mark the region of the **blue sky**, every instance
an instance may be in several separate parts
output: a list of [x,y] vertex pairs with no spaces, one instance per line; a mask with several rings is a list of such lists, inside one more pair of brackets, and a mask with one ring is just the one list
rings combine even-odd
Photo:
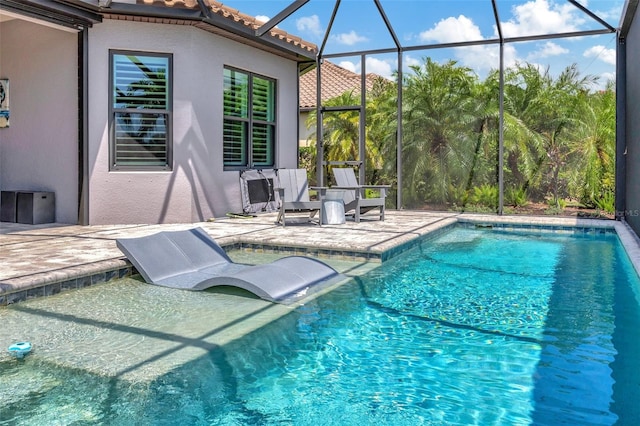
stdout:
[[[497,33],[491,0],[380,0],[381,4],[402,46],[414,46],[465,41],[473,41],[497,38]],[[544,40],[505,44],[505,66],[521,62],[529,62],[549,69],[554,76],[567,66],[577,62],[581,75],[592,75],[600,77],[599,87],[615,77],[615,34]],[[603,26],[566,0],[497,0],[500,20],[505,37],[523,36],[602,29]],[[393,40],[372,0],[342,0],[325,48],[325,54],[394,48]],[[440,62],[453,58],[460,64],[471,68],[481,77],[499,66],[499,47],[495,44],[469,47],[409,51],[403,55],[404,69],[409,65],[422,63],[424,57],[429,56]],[[320,45],[326,31],[335,4],[335,0],[311,0],[277,26],[283,30]],[[266,21],[293,2],[288,0],[225,0],[224,4]],[[579,2],[613,27],[618,27],[625,0],[579,0]],[[367,56],[366,71],[389,77],[398,68],[395,53]],[[361,56],[329,59],[355,72],[361,72]]]

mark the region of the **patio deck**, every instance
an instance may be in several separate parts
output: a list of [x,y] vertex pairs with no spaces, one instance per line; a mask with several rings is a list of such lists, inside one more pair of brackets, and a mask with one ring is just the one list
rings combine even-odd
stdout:
[[308,254],[327,258],[332,257],[379,262],[417,238],[458,221],[495,222],[543,226],[605,228],[616,228],[638,272],[640,263],[640,245],[637,238],[623,222],[563,217],[541,217],[503,216],[420,211],[392,210],[387,213],[385,221],[365,220],[359,223],[349,222],[345,224],[320,226],[307,224],[280,226],[275,224],[275,214],[264,214],[250,219],[222,219],[211,222],[159,225],[120,225],[86,226],[57,224],[37,225],[26,225],[11,223],[0,223],[0,305],[10,304],[31,298],[52,295],[68,289],[82,287],[130,275],[134,271],[114,243],[117,238],[143,236],[163,230],[181,230],[198,226],[203,228],[224,247],[258,251],[281,251],[287,254]]

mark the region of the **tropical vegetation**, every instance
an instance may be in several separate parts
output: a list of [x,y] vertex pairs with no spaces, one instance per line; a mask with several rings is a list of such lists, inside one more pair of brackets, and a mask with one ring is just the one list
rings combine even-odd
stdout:
[[[576,65],[569,66],[556,76],[532,64],[524,63],[506,69],[504,73],[503,156],[504,207],[513,211],[532,203],[547,204],[549,212],[560,212],[568,203],[609,212],[614,210],[615,96],[613,84],[609,82],[605,90],[594,90],[597,77],[581,75]],[[411,208],[429,207],[468,211],[496,211],[498,207],[499,73],[493,70],[483,81],[472,70],[453,61],[439,63],[427,57],[403,76],[402,207]],[[369,184],[390,183],[397,189],[397,77],[395,83],[381,78],[367,95],[366,114],[366,176]],[[346,161],[358,159],[359,113],[353,110],[337,111],[331,109],[323,114],[323,141],[325,161]],[[359,104],[359,94],[347,92],[323,105],[332,107]],[[315,166],[315,142],[302,153],[302,164],[312,170]],[[309,124],[314,125],[318,118],[312,113]]]

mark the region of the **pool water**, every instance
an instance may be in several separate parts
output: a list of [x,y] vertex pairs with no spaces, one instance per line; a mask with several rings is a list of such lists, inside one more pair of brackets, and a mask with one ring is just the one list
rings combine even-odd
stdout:
[[[71,314],[62,329],[60,308],[46,307],[64,296],[26,302],[0,312],[0,318],[13,337],[23,327],[40,329],[40,348],[23,360],[0,357],[0,424],[155,424],[278,425],[563,424],[634,424],[640,416],[640,374],[636,365],[639,358],[640,283],[615,233],[556,234],[544,232],[526,234],[456,227],[433,240],[429,240],[340,287],[297,308],[279,313],[266,325],[219,344],[206,340],[214,334],[208,322],[223,313],[207,311],[206,304],[224,297],[231,310],[236,303],[239,310],[254,302],[255,313],[270,309],[268,304],[238,295],[180,292],[180,302],[173,299],[175,291],[137,283],[116,284],[113,306],[129,306],[98,319],[77,321],[102,311],[100,289],[83,289],[84,311]],[[150,358],[160,359],[175,346],[197,346],[191,356],[174,358],[159,369],[144,370],[146,363],[134,364],[146,373],[130,376],[135,368],[118,369],[127,345],[104,348],[98,356],[113,359],[113,371],[94,368],[87,341],[99,345],[102,336],[89,328],[137,336],[129,342],[149,353],[162,344],[169,345]],[[76,369],[50,359],[47,348],[60,341],[83,361]],[[126,324],[112,325],[114,317],[126,317]],[[26,322],[40,314],[41,323]],[[182,307],[191,307],[188,320]]]

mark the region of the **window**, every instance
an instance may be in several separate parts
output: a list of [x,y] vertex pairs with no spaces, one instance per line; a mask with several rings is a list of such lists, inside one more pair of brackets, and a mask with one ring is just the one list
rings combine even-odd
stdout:
[[172,165],[171,134],[171,103],[172,95],[171,91],[172,57],[167,54],[156,54],[116,51],[110,51],[110,83],[111,87],[110,112],[111,121],[110,166],[111,170],[170,170]]
[[276,84],[274,80],[250,73],[228,68],[224,68],[224,166],[228,168],[257,168],[274,166],[274,157],[276,126],[275,116],[276,102],[275,98]]

